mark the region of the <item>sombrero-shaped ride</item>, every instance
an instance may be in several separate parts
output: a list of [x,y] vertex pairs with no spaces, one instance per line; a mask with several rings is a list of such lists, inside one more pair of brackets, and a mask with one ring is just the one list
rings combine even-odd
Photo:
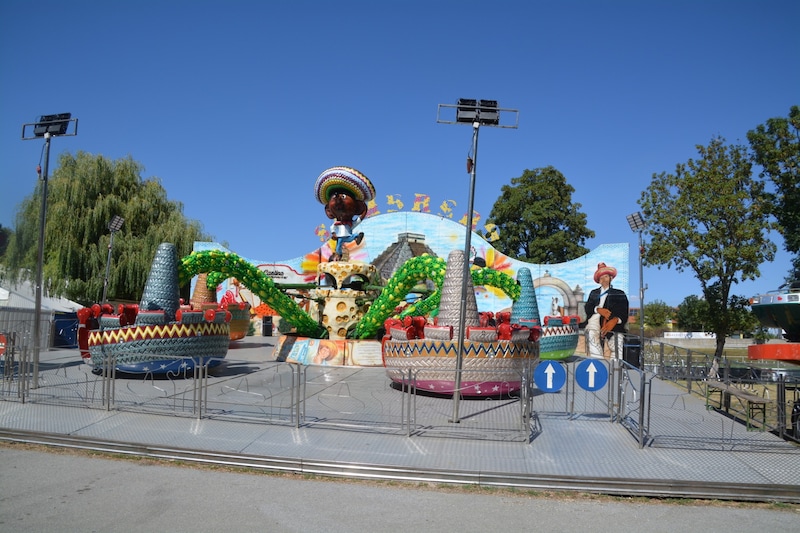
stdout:
[[217,366],[226,355],[230,341],[229,325],[231,313],[223,309],[194,310],[189,306],[181,306],[179,291],[177,253],[173,244],[163,242],[157,250],[140,304],[121,307],[116,315],[111,313],[111,306],[96,305],[79,311],[82,332],[79,336],[82,357],[91,359],[91,364],[98,368],[110,364],[119,372],[139,374],[186,374],[203,365]]

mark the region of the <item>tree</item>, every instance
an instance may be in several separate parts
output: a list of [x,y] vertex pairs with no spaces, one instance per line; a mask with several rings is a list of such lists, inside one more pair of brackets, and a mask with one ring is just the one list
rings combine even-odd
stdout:
[[[697,331],[703,332],[714,331],[720,315],[714,310],[719,308],[719,284],[712,284],[709,289],[709,293],[713,295],[711,303],[695,295],[687,296],[678,307],[675,316],[679,330],[688,332]],[[728,311],[727,326],[729,333],[737,332],[747,335],[752,334],[759,329],[759,322],[756,316],[748,309],[749,299],[742,296],[733,295],[729,297],[727,304]]]
[[[726,334],[737,333],[751,334],[757,329],[759,322],[756,316],[748,309],[749,299],[743,296],[733,295],[729,296],[727,300],[723,300],[722,286],[718,282],[710,285],[708,290],[707,313],[705,321],[709,329],[717,334],[717,341],[719,345],[719,331],[725,330]],[[727,311],[722,312],[723,308]]]
[[645,249],[644,260],[647,265],[674,267],[680,272],[687,270],[693,271],[700,284],[714,321],[706,324],[716,336],[716,355],[721,357],[726,336],[730,333],[733,319],[729,299],[732,285],[742,280],[754,279],[760,275],[759,265],[774,258],[776,247],[768,238],[768,232],[776,226],[769,219],[769,201],[764,189],[764,182],[753,178],[751,162],[744,146],[726,146],[723,138],[713,138],[708,146],[697,145],[699,159],[676,165],[675,174],[655,174],[647,190],[643,192],[639,201],[646,223],[645,231],[652,239]]
[[645,304],[645,326],[654,329],[667,327],[673,318],[675,311],[671,306],[660,300],[656,300],[652,302]]
[[0,223],[0,259],[4,256],[6,249],[12,233],[10,229],[2,226]]
[[682,331],[691,332],[696,331],[705,332],[706,317],[708,316],[708,305],[706,301],[695,295],[691,295],[686,297],[676,310],[675,318],[677,323],[677,327]]
[[793,269],[800,272],[800,197],[800,106],[792,106],[788,118],[772,118],[748,132],[747,136],[753,151],[753,161],[762,167],[760,176],[771,180],[775,188],[775,193],[770,194],[772,205],[772,212],[777,220],[784,239],[786,250],[797,255],[793,260]]
[[729,307],[732,311],[731,328],[731,332],[738,332],[747,337],[755,335],[757,331],[761,328],[760,322],[756,315],[749,309],[749,298],[739,295],[732,295],[729,301]]
[[499,240],[494,243],[499,250],[509,257],[524,261],[545,264],[564,262],[586,254],[589,250],[583,246],[587,239],[595,236],[594,232],[586,227],[587,216],[580,211],[581,204],[572,202],[572,194],[575,190],[561,173],[552,166],[531,171],[526,169],[521,177],[512,178],[511,185],[503,185],[501,195],[494,204],[488,220],[499,229]]
[[[67,153],[59,157],[59,165],[48,184],[48,204],[45,231],[45,261],[43,269],[43,290],[52,295],[64,296],[84,304],[99,301],[102,296],[110,235],[108,224],[115,214],[126,219],[114,238],[112,266],[109,277],[108,296],[115,299],[139,301],[158,245],[165,241],[175,244],[180,256],[190,254],[195,240],[210,240],[203,232],[199,222],[186,219],[182,213],[182,204],[168,199],[165,191],[157,178],[143,180],[140,175],[144,168],[130,157],[111,161],[102,156],[79,152],[74,156]],[[35,273],[38,256],[38,234],[41,182],[32,195],[25,199],[16,215],[15,226],[4,260],[9,270],[30,278]]]

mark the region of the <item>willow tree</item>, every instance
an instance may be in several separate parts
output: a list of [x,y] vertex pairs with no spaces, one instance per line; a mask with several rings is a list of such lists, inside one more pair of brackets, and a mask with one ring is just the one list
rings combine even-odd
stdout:
[[[199,222],[184,218],[182,203],[167,199],[167,193],[157,178],[142,179],[143,167],[129,156],[115,161],[79,151],[75,156],[68,153],[61,155],[57,167],[48,183],[47,216],[44,247],[43,290],[54,296],[63,296],[85,304],[99,300],[102,296],[110,235],[108,224],[115,215],[124,217],[124,225],[114,236],[112,264],[107,292],[110,299],[139,301],[158,244],[165,242],[174,243],[181,257],[190,253],[195,240],[208,240]],[[10,271],[19,272],[20,276],[33,278],[38,254],[39,213],[41,201],[41,181],[35,191],[23,201],[16,215],[15,227],[3,260]]]
[[773,259],[777,247],[770,241],[768,233],[775,225],[769,220],[770,208],[763,181],[754,178],[748,153],[745,147],[736,145],[726,146],[723,138],[713,138],[708,146],[697,145],[699,159],[676,165],[675,174],[655,174],[649,187],[643,192],[639,201],[646,223],[645,232],[651,237],[649,245],[645,247],[644,260],[647,265],[675,267],[677,271],[692,271],[700,284],[709,309],[704,326],[716,335],[716,355],[721,356],[726,336],[738,328],[737,317],[738,310],[732,307],[731,289],[733,284],[758,277],[760,264]]
[[6,249],[12,233],[10,228],[3,227],[0,223],[0,258],[2,258],[5,254]]
[[545,264],[565,262],[586,254],[589,250],[583,246],[587,239],[594,237],[595,233],[586,226],[587,216],[580,211],[581,204],[572,202],[573,187],[568,184],[564,175],[552,166],[531,170],[526,169],[521,177],[512,178],[511,185],[504,185],[501,190],[501,196],[495,201],[488,221],[496,225],[499,232],[499,239],[492,244],[508,257],[524,261]]

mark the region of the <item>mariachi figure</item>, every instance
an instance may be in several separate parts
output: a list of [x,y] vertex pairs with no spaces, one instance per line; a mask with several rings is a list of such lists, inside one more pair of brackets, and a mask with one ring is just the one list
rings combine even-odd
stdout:
[[628,298],[623,291],[612,287],[611,282],[617,275],[617,269],[600,262],[592,279],[601,286],[591,291],[585,305],[585,311],[587,318],[585,329],[589,356],[595,358],[603,358],[604,347],[607,340],[611,342],[612,349],[615,358],[622,359],[624,335],[626,331],[625,325],[627,321],[629,310]]
[[357,170],[349,167],[334,167],[325,171],[317,178],[315,186],[315,196],[325,207],[325,212],[328,218],[334,221],[331,227],[331,235],[336,241],[335,252],[330,256],[329,261],[337,261],[342,259],[344,243],[355,241],[359,245],[365,235],[361,232],[357,233],[354,230],[367,214],[368,208],[367,203],[375,197],[375,191],[373,185],[367,177]]

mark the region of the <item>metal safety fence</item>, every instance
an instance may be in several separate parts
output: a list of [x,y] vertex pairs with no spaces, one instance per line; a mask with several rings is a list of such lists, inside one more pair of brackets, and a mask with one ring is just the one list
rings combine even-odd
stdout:
[[[577,355],[564,361],[533,361],[521,368],[485,377],[483,393],[463,390],[456,411],[453,396],[431,393],[418,384],[431,381],[430,369],[401,370],[402,380],[388,379],[386,368],[304,366],[274,361],[237,360],[231,356],[215,368],[194,360],[181,373],[120,375],[115,360],[109,356],[99,367],[84,363],[75,350],[51,350],[40,353],[38,379],[34,382],[31,366],[31,348],[24,335],[8,333],[1,366],[0,400],[28,402],[199,418],[395,434],[413,437],[429,436],[531,442],[542,432],[542,419],[559,418],[576,421],[620,424],[642,446],[726,449],[763,449],[785,440],[800,441],[800,389],[794,369],[726,360],[651,340],[639,347],[640,364],[632,364],[628,359],[586,359]],[[537,379],[549,369],[559,386]],[[500,383],[499,389],[513,391],[496,395],[489,385]],[[597,382],[586,382],[589,375]]]
[[767,449],[777,442],[786,441],[800,443],[800,367],[775,361],[752,361],[726,357],[717,358],[701,351],[675,346],[647,338],[642,348],[643,381],[647,391],[643,398],[642,409],[647,430],[642,444],[651,446],[722,449]]
[[[414,384],[427,378],[425,370],[411,371],[400,385],[387,379],[387,369],[322,366],[306,366],[274,361],[241,361],[226,359],[223,364],[212,367],[200,360],[182,357],[184,371],[163,373],[147,372],[135,375],[120,373],[114,356],[105,357],[100,365],[90,365],[80,360],[75,351],[43,351],[36,384],[25,357],[4,358],[0,400],[197,418],[388,433],[411,436],[437,435],[461,438],[530,441],[531,423],[529,368],[493,373],[486,383],[500,379],[521,385],[514,393],[461,398],[461,413],[458,420],[452,420],[452,397],[428,393]],[[164,361],[171,358],[159,355],[154,360]]]

